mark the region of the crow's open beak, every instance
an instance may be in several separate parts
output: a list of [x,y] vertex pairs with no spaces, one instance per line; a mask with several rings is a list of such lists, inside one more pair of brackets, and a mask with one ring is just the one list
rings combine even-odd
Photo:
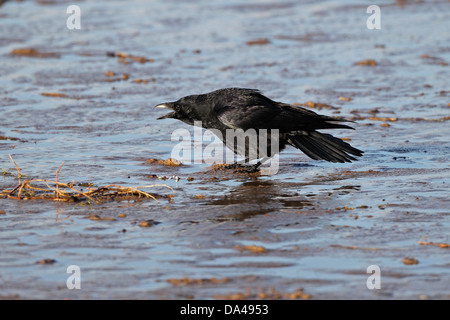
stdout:
[[[163,103],[165,104],[160,104],[154,107],[155,109],[157,108],[164,109],[168,109],[173,110],[170,103]],[[159,120],[170,118],[175,118],[176,114],[176,112],[172,112],[170,113],[165,115],[158,118],[156,119]]]

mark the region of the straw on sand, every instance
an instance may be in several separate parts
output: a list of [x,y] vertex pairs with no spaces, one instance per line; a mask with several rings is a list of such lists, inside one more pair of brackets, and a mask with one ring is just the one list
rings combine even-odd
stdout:
[[63,183],[58,181],[60,172],[64,162],[60,166],[56,172],[56,176],[55,180],[39,179],[32,179],[22,180],[23,176],[20,168],[13,159],[11,155],[8,155],[15,166],[18,176],[18,185],[11,190],[5,190],[1,191],[0,196],[12,199],[21,200],[43,199],[55,201],[85,201],[99,203],[109,200],[119,199],[124,200],[133,200],[145,198],[156,200],[159,198],[165,198],[171,200],[172,195],[165,196],[154,193],[145,192],[140,189],[158,187],[165,187],[174,190],[170,187],[163,184],[156,184],[144,186],[132,187],[128,187],[112,184],[100,187],[88,188],[87,192],[76,189],[72,183]]

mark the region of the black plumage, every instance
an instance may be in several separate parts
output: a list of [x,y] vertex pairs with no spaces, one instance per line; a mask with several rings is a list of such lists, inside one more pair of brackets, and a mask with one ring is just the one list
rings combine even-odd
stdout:
[[[324,160],[332,162],[350,162],[357,159],[353,156],[361,156],[363,152],[338,138],[316,131],[322,129],[354,129],[342,122],[351,122],[343,118],[321,115],[304,108],[274,101],[263,95],[258,90],[239,88],[228,88],[218,90],[205,94],[186,96],[174,102],[169,102],[158,105],[154,108],[166,108],[174,111],[157,119],[164,119],[171,118],[180,120],[193,126],[195,121],[201,121],[203,128],[212,130],[221,133],[221,139],[232,151],[246,157],[246,161],[263,158],[267,159],[274,155],[272,150],[279,151],[283,150],[287,144],[303,151],[306,155],[315,160]],[[268,129],[267,142],[268,150],[262,150],[256,145],[246,141],[245,147],[237,148],[235,141],[228,141],[226,131],[230,129],[256,132],[256,137],[260,138],[261,129]],[[275,140],[279,148],[275,148],[269,132],[274,129],[278,129],[279,137]],[[263,161],[252,167],[256,170]]]

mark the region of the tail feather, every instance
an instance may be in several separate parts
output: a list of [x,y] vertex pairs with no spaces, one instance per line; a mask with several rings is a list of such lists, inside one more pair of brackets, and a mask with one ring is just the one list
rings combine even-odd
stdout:
[[321,124],[317,124],[317,127],[314,129],[349,129],[354,130],[354,128],[344,124],[341,123],[344,122],[353,122],[355,121],[348,120],[342,117],[334,117],[322,115],[319,115],[319,118],[323,121]]
[[328,134],[321,133],[316,131],[297,131],[287,134],[287,141],[293,146],[299,149],[311,158],[315,160],[325,160],[331,162],[339,162],[341,163],[355,161],[358,159],[350,155],[362,156],[363,151],[355,148],[340,139]]
[[316,129],[350,129],[354,130],[354,128],[347,125],[341,124],[335,122],[344,121],[349,122],[351,121],[332,119],[334,120],[328,120],[320,125],[319,126],[318,124]]

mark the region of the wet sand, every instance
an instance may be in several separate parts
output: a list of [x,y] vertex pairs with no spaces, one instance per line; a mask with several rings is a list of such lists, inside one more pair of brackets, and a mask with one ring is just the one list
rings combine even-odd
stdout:
[[[316,2],[205,1],[182,3],[175,1],[81,2],[81,30],[66,29],[68,1],[9,1],[0,6],[0,169],[0,190],[11,190],[18,185],[18,172],[9,155],[21,169],[21,179],[52,179],[64,160],[58,179],[82,189],[113,184],[130,187],[166,184],[174,190],[156,186],[150,191],[172,197],[157,199],[119,199],[97,203],[85,201],[16,200],[0,196],[0,297],[24,299],[436,299],[448,299],[450,283],[449,227],[450,187],[449,39],[449,1],[381,2],[381,30],[367,30],[367,6],[350,1]],[[181,166],[164,166],[148,159],[169,159],[176,142],[171,140],[172,131],[180,128],[193,129],[175,120],[155,121],[165,112],[151,107],[183,96],[231,86],[257,88],[275,100],[304,105],[320,113],[353,119],[355,130],[333,131],[366,153],[359,161],[349,164],[335,164],[311,160],[296,149],[288,149],[280,156],[278,174],[247,175],[217,170],[209,165],[184,162]],[[81,290],[69,290],[66,285],[69,265],[79,265],[81,272]],[[378,265],[381,272],[381,289],[367,289],[368,266]]]

